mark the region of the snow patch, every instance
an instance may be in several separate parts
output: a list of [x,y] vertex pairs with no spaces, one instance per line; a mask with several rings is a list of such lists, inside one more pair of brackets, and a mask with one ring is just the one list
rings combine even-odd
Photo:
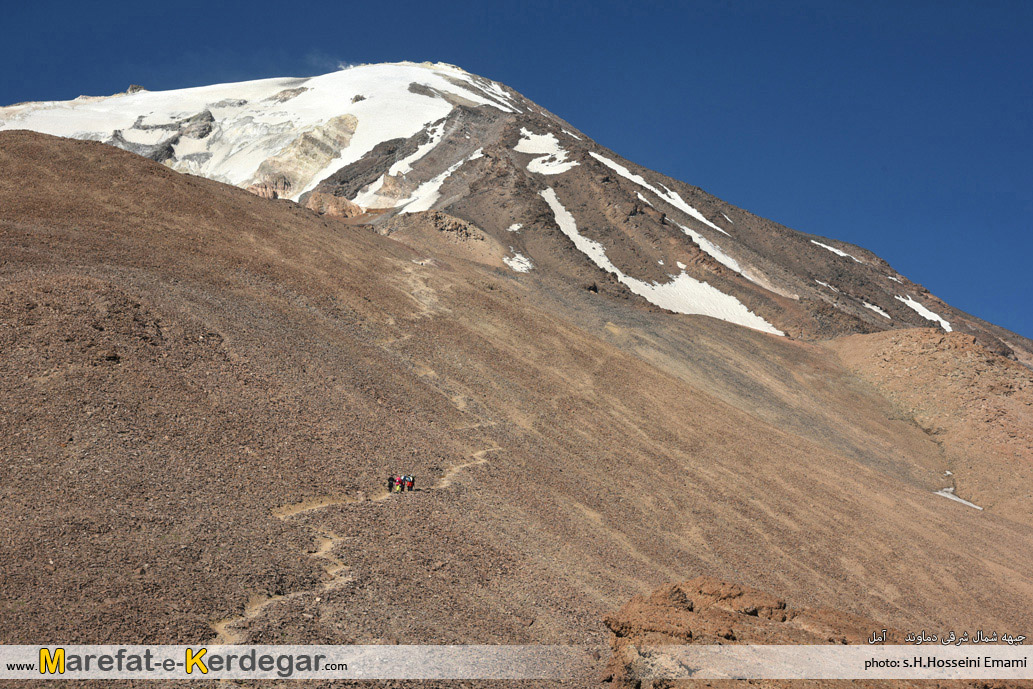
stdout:
[[947,332],[953,331],[950,323],[937,314],[933,312],[910,296],[904,297],[898,295],[894,298],[902,302],[923,317],[928,320],[936,322]]
[[530,259],[516,251],[511,246],[510,248],[513,253],[512,257],[508,256],[503,258],[504,263],[516,272],[525,273],[529,272],[534,266]]
[[555,220],[561,231],[574,243],[575,247],[589,258],[598,267],[614,275],[634,293],[654,304],[673,312],[685,314],[706,315],[765,332],[780,335],[784,333],[750,310],[733,296],[726,294],[706,283],[694,279],[683,271],[670,282],[663,284],[646,282],[626,275],[609,260],[603,246],[598,242],[580,234],[574,218],[561,203],[552,187],[539,192],[553,212]]
[[810,240],[812,244],[814,244],[842,257],[847,257],[859,263],[864,263],[863,261],[837,248],[814,240]]
[[722,215],[729,223],[734,224],[734,220],[733,222],[726,214],[722,212]]
[[440,198],[440,189],[445,180],[467,162],[481,157],[482,149],[478,149],[470,156],[454,164],[432,179],[420,185],[409,198],[397,205],[404,205],[401,213],[411,213],[429,210]]
[[836,288],[828,283],[815,279],[815,282],[820,285],[825,287],[833,292],[840,293],[840,290]]
[[476,90],[488,97],[491,105],[505,112],[514,113],[522,113],[523,111],[516,107],[509,95],[497,83],[471,74],[456,67],[457,72],[451,75],[464,83],[466,89],[470,91]]
[[509,106],[517,113],[524,113],[516,104],[512,97],[497,83],[493,81],[488,81],[481,85],[482,90]]
[[441,121],[439,124],[428,131],[428,141],[417,148],[415,152],[400,161],[395,162],[389,169],[387,174],[393,176],[403,175],[409,173],[412,169],[412,165],[423,157],[437,146],[444,134],[444,121]]
[[[261,163],[283,152],[295,141],[341,116],[350,115],[356,119],[355,130],[347,144],[297,177],[294,200],[334,172],[362,157],[378,144],[389,139],[408,138],[448,115],[454,107],[444,98],[423,93],[453,94],[478,104],[504,110],[506,106],[474,90],[455,84],[456,79],[468,81],[469,76],[453,67],[437,64],[395,63],[354,67],[311,78],[277,78],[167,91],[149,91],[72,101],[36,103],[0,108],[0,129],[24,129],[73,138],[108,141],[116,130],[139,142],[146,128],[130,133],[139,119],[142,126],[174,123],[210,110],[215,120],[211,133],[187,148],[176,147],[177,159],[169,161],[173,168],[239,186],[251,185]],[[307,88],[286,102],[273,98],[283,90]],[[207,153],[209,157],[193,156],[187,160],[177,157],[190,153]],[[409,89],[412,83],[428,88],[419,94]],[[359,94],[363,99],[351,102]]]
[[879,307],[875,305],[869,303],[863,300],[862,303],[866,308],[875,312],[888,319],[892,320],[890,315],[885,311]]
[[[430,193],[430,187],[426,186],[432,183],[441,176],[436,177],[417,188],[409,198],[399,200],[389,197],[382,197],[380,193],[388,175],[406,174],[402,170],[411,171],[410,164],[425,155],[440,141],[441,131],[431,133],[431,141],[420,147],[424,151],[419,150],[401,161],[396,162],[389,171],[359,192],[352,200],[356,204],[365,208],[392,208],[402,206]],[[478,149],[471,156],[457,165],[483,157],[482,149]],[[449,169],[454,172],[457,166],[453,166]],[[393,172],[396,168],[400,172]],[[446,177],[450,172],[446,170]],[[438,184],[444,181],[443,177]],[[419,210],[428,210],[423,207]]]
[[540,155],[526,164],[529,172],[547,175],[559,174],[567,171],[580,164],[575,161],[567,161],[567,151],[561,147],[555,135],[551,133],[541,134],[534,134],[525,128],[521,128],[522,138],[514,148],[517,152]]
[[[381,206],[384,202],[379,193],[383,186],[386,177],[382,174],[378,179],[360,191],[351,201],[364,208],[376,208]],[[387,198],[387,207],[391,207],[394,204]]]
[[637,193],[637,198],[651,207],[653,207],[653,204],[645,197],[639,192],[635,192]]
[[577,140],[581,140],[581,137],[565,129],[560,130],[565,134],[566,134]]
[[524,226],[520,223],[515,223],[510,226],[507,229],[508,232],[517,232]]
[[684,201],[677,193],[663,186],[663,193],[640,176],[631,172],[624,166],[616,162],[594,152],[590,152],[591,156],[608,167],[627,179],[649,190],[671,205],[692,217],[720,232],[729,236],[727,232],[707,219],[697,210]]
[[955,495],[955,490],[953,487],[949,487],[935,492],[935,494],[952,500],[981,511],[983,510],[983,508],[969,501],[962,499]]
[[168,130],[157,129],[151,130],[128,129],[120,133],[127,142],[150,146],[156,145],[173,136],[173,133]]
[[898,283],[903,285],[902,281],[895,277],[889,276],[888,275],[888,279]]
[[741,267],[736,260],[725,253],[715,244],[711,242],[697,232],[672,220],[670,221],[678,227],[696,243],[699,248],[723,265],[749,279],[743,272]]

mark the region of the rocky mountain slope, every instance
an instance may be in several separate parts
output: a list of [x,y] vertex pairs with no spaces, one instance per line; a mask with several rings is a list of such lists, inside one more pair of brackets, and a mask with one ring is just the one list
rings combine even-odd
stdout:
[[[607,643],[604,616],[636,595],[705,574],[772,592],[795,607],[826,607],[876,619],[889,626],[1025,629],[1033,593],[1033,526],[1015,494],[963,471],[1002,475],[1004,459],[1029,466],[1021,444],[1001,438],[1018,456],[956,462],[984,421],[947,397],[954,379],[923,372],[913,391],[897,380],[933,351],[941,369],[986,378],[985,395],[1020,429],[1033,425],[1018,367],[991,349],[937,328],[853,336],[832,345],[781,337],[713,318],[664,312],[601,278],[557,227],[543,223],[515,233],[534,268],[521,273],[496,226],[439,210],[337,218],[168,168],[111,146],[26,132],[0,133],[0,642],[195,642]],[[415,473],[418,491],[389,497],[382,486],[391,472]],[[556,198],[575,212],[569,187],[555,183]],[[921,396],[927,383],[944,391]]]
[[[689,581],[666,585],[646,595],[637,596],[605,619],[613,635],[611,639],[612,654],[602,680],[611,686],[632,689],[659,689],[663,687],[733,687],[742,685],[743,680],[689,680],[686,667],[680,664],[677,653],[664,653],[664,648],[695,644],[824,645],[867,645],[873,632],[881,635],[887,644],[905,644],[906,632],[890,629],[878,621],[837,610],[789,606],[786,601],[763,591],[704,576]],[[944,681],[940,682],[924,681],[823,680],[806,682],[807,685],[854,687],[858,688],[943,686],[980,688],[1033,687],[1033,682]],[[772,687],[800,687],[801,680],[749,680],[749,686]]]
[[440,210],[473,226],[501,248],[512,271],[556,278],[600,294],[641,301],[674,313],[706,315],[774,334],[806,339],[929,326],[969,334],[998,353],[1033,364],[1033,346],[1028,340],[954,309],[868,251],[836,240],[796,232],[711,196],[700,189],[645,169],[596,144],[568,123],[505,86],[449,65],[400,63],[356,67],[317,77],[274,79],[153,93],[138,88],[112,97],[84,97],[68,102],[27,103],[0,109],[0,129],[25,129],[110,143],[181,170],[250,189],[263,196],[291,198],[323,213],[359,217],[376,224],[421,211]]
[[1033,370],[984,348],[969,335],[916,329],[842,338],[827,343],[850,369],[885,395],[898,410],[899,416],[912,420],[944,449],[945,477],[952,483],[945,488],[950,495],[957,495],[957,484],[962,484],[969,502],[999,510],[1033,524],[1033,465],[1025,459],[1033,455],[1033,423],[1029,422],[1033,403]]

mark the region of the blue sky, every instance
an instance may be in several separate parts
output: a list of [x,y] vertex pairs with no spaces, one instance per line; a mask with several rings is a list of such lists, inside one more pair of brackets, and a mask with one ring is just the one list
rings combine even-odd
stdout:
[[404,2],[183,2],[172,3],[108,2],[39,2],[6,6],[0,36],[0,103],[114,93],[135,82],[154,90],[264,77],[323,73],[343,64],[411,59],[449,62],[510,85],[627,158],[696,185],[732,203],[794,228],[854,243],[875,251],[900,271],[958,308],[1033,338],[1033,39],[1033,2],[829,1],[633,3],[587,2],[453,3]]

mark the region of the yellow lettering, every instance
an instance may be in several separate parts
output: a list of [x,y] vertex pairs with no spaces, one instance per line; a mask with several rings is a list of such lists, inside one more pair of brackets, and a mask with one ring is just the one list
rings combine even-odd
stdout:
[[201,649],[195,654],[193,650],[187,647],[186,654],[186,673],[191,674],[195,665],[204,674],[208,674],[208,668],[202,661],[203,656],[207,653],[207,649],[203,648]]
[[65,671],[65,650],[58,647],[52,656],[49,649],[45,648],[41,648],[39,665],[41,674],[63,674]]

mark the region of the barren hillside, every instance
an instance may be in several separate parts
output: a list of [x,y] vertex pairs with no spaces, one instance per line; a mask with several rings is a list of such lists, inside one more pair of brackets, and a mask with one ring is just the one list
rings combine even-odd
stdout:
[[[867,645],[875,633],[884,639],[878,643],[904,644],[908,633],[886,627],[878,621],[832,609],[797,608],[769,593],[704,576],[688,581],[664,586],[649,594],[636,596],[605,619],[612,633],[612,656],[602,678],[608,685],[624,689],[669,689],[673,687],[707,687],[734,688],[743,684],[742,680],[686,680],[692,665],[686,665],[679,648],[691,644],[808,645]],[[992,687],[1030,687],[1029,681],[885,680],[749,680],[749,686],[772,688],[811,687],[838,687],[860,689],[930,687],[950,687],[954,689],[988,689]]]
[[[490,233],[435,211],[397,216],[383,233],[187,174],[110,146],[23,132],[2,132],[0,141],[0,642],[197,642],[211,639],[280,642],[607,642],[603,616],[637,594],[703,574],[762,588],[801,606],[828,607],[878,619],[885,624],[1023,628],[1033,596],[1033,555],[1029,515],[998,508],[991,483],[972,483],[985,511],[941,497],[954,436],[933,437],[902,410],[900,397],[855,356],[711,318],[665,313],[641,300],[604,294],[544,272],[519,273],[502,264]],[[414,473],[419,491],[387,497],[383,484],[390,472]],[[1029,405],[1010,411],[1028,429]],[[965,425],[963,442],[982,432]]]

